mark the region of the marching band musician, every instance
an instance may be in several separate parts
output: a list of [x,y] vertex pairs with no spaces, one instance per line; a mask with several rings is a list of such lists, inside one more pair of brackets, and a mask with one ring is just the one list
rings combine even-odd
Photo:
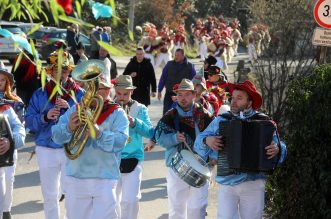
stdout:
[[186,41],[186,36],[185,29],[183,25],[180,25],[177,29],[173,40],[174,44],[173,53],[174,58],[175,56],[175,52],[176,54],[177,49],[183,49],[183,51],[187,42]]
[[161,65],[164,61],[164,65],[166,65],[169,60],[170,62],[171,56],[171,51],[173,47],[173,43],[172,36],[170,36],[170,31],[168,26],[166,25],[168,24],[164,24],[160,31],[161,40],[158,46],[158,50],[159,52],[158,56],[156,60],[155,69],[162,66]]
[[[218,198],[218,219],[223,219],[234,218],[238,213],[238,209],[241,218],[246,219],[258,219],[262,218],[264,206],[265,180],[266,176],[262,173],[244,173],[240,172],[226,176],[217,176],[216,180],[219,185]],[[247,80],[239,84],[230,84],[230,94],[232,94],[231,107],[231,112],[228,114],[237,119],[243,120],[248,118],[253,119],[258,119],[262,115],[256,111],[262,106],[262,97],[257,91],[255,86],[249,81]],[[219,136],[220,122],[230,119],[223,114],[217,117],[203,132],[198,135],[194,147],[200,156],[206,159],[209,155],[213,159],[217,160],[218,151],[224,148],[223,136]],[[280,141],[280,147],[277,146],[279,142],[275,131],[273,139],[269,146],[265,147],[266,154],[269,160],[277,156],[279,157],[278,163],[283,163],[287,153],[285,144]]]
[[158,37],[157,35],[157,31],[155,28],[151,28],[148,33],[148,36],[144,36],[138,44],[138,47],[143,47],[145,51],[145,57],[150,59],[154,69],[155,66],[154,55],[153,53],[161,41],[161,37]]
[[60,196],[59,186],[61,181],[61,186],[64,192],[65,191],[64,174],[64,167],[66,158],[63,149],[63,144],[58,144],[53,141],[51,137],[51,127],[55,125],[59,116],[63,114],[67,109],[75,103],[70,94],[71,90],[75,93],[77,101],[80,101],[84,93],[82,89],[75,83],[73,79],[69,78],[69,75],[74,66],[69,63],[69,54],[63,51],[62,58],[60,81],[62,85],[61,89],[63,93],[62,97],[58,92],[50,99],[52,93],[56,86],[56,84],[53,80],[57,81],[58,77],[58,66],[59,52],[52,52],[49,58],[49,64],[46,69],[51,75],[53,79],[46,83],[45,90],[39,89],[35,91],[29,103],[25,117],[26,125],[31,131],[35,132],[36,153],[39,167],[41,185],[44,201],[44,213],[46,219],[60,219],[60,210],[58,201]]
[[[14,144],[15,149],[10,156],[13,156],[13,166],[3,166],[3,164],[0,164],[0,178],[1,182],[0,197],[0,207],[2,210],[0,214],[0,218],[7,219],[11,219],[11,208],[13,196],[13,187],[14,177],[17,160],[17,148],[24,146],[25,137],[26,133],[25,132],[24,126],[18,116],[14,109],[22,113],[24,106],[20,98],[16,95],[11,93],[11,89],[14,83],[13,75],[3,68],[0,68],[0,114],[8,116],[8,121],[12,132],[15,145]],[[0,156],[6,156],[4,155],[10,148],[10,140],[6,137],[2,136],[2,132],[5,130],[0,130]]]
[[129,140],[125,146],[121,154],[121,162],[120,166],[121,176],[118,181],[116,189],[117,197],[117,211],[119,219],[138,219],[139,204],[139,200],[141,197],[140,187],[142,178],[142,172],[144,156],[144,145],[141,137],[152,138],[154,132],[154,128],[151,123],[148,113],[148,108],[131,98],[133,92],[135,88],[133,85],[131,76],[127,75],[122,75],[117,78],[115,86],[116,98],[116,102],[121,104],[126,111],[129,122]]
[[227,97],[226,92],[228,92],[228,84],[227,78],[224,72],[222,72],[220,68],[217,66],[214,65],[210,66],[207,73],[208,76],[208,80],[206,81],[206,85],[209,92],[214,94],[217,98],[219,107],[221,107],[227,101]]
[[213,116],[200,104],[194,102],[196,95],[192,81],[187,79],[183,79],[175,91],[177,94],[177,102],[174,107],[165,114],[158,123],[156,130],[156,140],[162,147],[166,148],[166,165],[168,168],[168,172],[166,177],[167,181],[167,188],[169,207],[169,219],[200,219],[205,218],[208,199],[208,183],[198,189],[189,185],[177,176],[171,167],[171,160],[177,150],[183,149],[183,143],[188,145],[189,147],[193,147],[193,144],[198,133],[203,131],[213,119]]
[[[89,129],[84,130],[84,134],[88,137],[84,148],[80,155],[74,160],[68,159],[66,163],[66,172],[68,185],[66,188],[66,205],[67,215],[69,219],[103,219],[108,218],[117,219],[116,206],[116,185],[120,175],[119,166],[121,153],[128,138],[128,130],[129,122],[124,110],[117,104],[112,101],[110,97],[111,88],[110,77],[103,62],[99,60],[92,59],[78,65],[72,75],[83,75],[89,73],[101,73],[98,78],[98,90],[95,92],[102,97],[103,105],[101,113],[98,117],[95,124],[92,125],[95,135],[95,140],[90,137],[92,133]],[[72,107],[60,118],[58,123],[52,127],[52,136],[55,142],[59,144],[63,144],[71,142],[71,138],[80,125],[88,122],[88,115],[82,109],[79,116],[78,105]],[[91,109],[98,107],[92,100]]]

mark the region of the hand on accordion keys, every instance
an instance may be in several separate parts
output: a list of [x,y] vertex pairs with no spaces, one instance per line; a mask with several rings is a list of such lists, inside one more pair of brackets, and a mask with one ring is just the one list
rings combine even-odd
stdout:
[[266,151],[267,156],[268,154],[268,159],[271,159],[276,156],[279,152],[279,148],[277,144],[276,144],[273,140],[269,146],[265,147]]
[[1,137],[0,140],[0,155],[2,155],[6,153],[9,149],[10,147],[10,143],[8,139],[4,137]]
[[217,151],[219,150],[223,150],[224,148],[223,136],[210,136],[205,138],[204,143],[210,147],[212,149]]

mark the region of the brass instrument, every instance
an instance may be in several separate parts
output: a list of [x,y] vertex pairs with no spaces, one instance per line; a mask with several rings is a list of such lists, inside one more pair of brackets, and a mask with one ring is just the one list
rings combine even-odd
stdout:
[[[96,122],[101,113],[103,106],[103,98],[99,95],[97,93],[99,85],[99,77],[105,69],[103,62],[102,63],[96,62],[100,60],[92,60],[85,62],[82,68],[76,67],[72,73],[72,77],[76,80],[86,82],[87,88],[85,93],[80,104],[80,113],[78,110],[78,114],[80,119],[80,124],[73,134],[70,141],[64,146],[65,152],[68,158],[72,160],[76,159],[82,152],[87,141],[89,137],[86,132],[87,128],[93,126]],[[95,103],[92,108],[92,102],[96,102]]]

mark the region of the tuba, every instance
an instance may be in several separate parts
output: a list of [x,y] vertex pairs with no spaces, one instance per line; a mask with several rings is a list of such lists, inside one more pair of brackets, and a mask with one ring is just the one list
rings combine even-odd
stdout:
[[[97,93],[99,85],[99,77],[106,69],[104,65],[103,61],[97,60],[91,60],[82,63],[76,67],[72,73],[72,78],[77,81],[81,81],[86,83],[86,91],[84,95],[80,104],[79,116],[80,120],[80,124],[73,134],[69,142],[66,144],[64,146],[66,156],[71,160],[76,159],[82,152],[87,141],[89,136],[86,132],[88,127],[90,127],[94,125],[100,115],[103,108],[103,98],[99,95]],[[84,119],[81,115],[84,115]]]

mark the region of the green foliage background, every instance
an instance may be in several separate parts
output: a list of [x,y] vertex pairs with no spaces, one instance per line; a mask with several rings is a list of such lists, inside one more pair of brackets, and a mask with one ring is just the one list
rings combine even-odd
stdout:
[[316,68],[312,75],[293,81],[289,87],[286,114],[289,123],[286,135],[286,139],[288,154],[285,166],[278,170],[275,175],[271,178],[268,192],[270,203],[269,213],[275,218],[331,218],[331,143],[331,65],[323,65]]

